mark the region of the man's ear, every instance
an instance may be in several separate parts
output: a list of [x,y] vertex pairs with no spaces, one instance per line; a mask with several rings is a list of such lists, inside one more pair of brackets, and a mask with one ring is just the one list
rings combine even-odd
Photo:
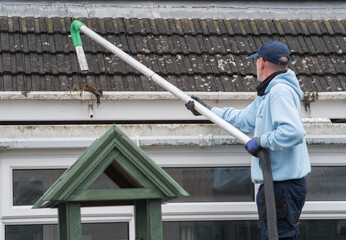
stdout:
[[263,58],[260,58],[260,68],[263,69],[264,69],[266,62]]

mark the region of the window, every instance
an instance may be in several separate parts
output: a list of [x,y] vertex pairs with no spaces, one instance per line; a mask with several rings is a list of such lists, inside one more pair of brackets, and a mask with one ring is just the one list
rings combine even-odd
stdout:
[[[195,221],[197,222],[164,222],[164,240],[211,240],[209,239],[218,240],[249,240],[247,239],[256,240],[260,240],[260,231],[258,221],[209,221],[201,222]],[[346,239],[346,219],[342,220],[301,220],[299,223],[299,227],[298,240],[321,240],[330,239],[337,240]]]
[[[32,239],[53,240],[57,239],[58,233],[57,222],[57,210],[49,208],[36,209],[32,209],[32,206],[36,201],[54,182],[80,155],[82,151],[81,149],[51,149],[47,150],[41,149],[32,149],[28,150],[8,151],[1,152],[0,167],[0,201],[1,205],[0,218],[0,240],[11,239],[9,240]],[[133,206],[111,206],[109,207],[87,207],[81,209],[84,240],[100,239],[96,237],[104,232],[109,233],[117,237],[109,238],[109,240],[120,239],[134,239],[134,229]],[[31,196],[27,194],[21,195],[20,190],[25,191],[27,184],[34,177],[39,178],[43,183],[43,191],[37,192]],[[99,189],[100,186],[108,188],[117,188],[106,175],[101,175],[89,189]],[[18,200],[14,201],[15,198],[24,200]],[[52,235],[52,239],[47,238]],[[22,196],[30,196],[27,198]]]
[[346,167],[339,166],[337,167],[312,167],[311,173],[306,177],[308,193],[307,194],[307,201],[346,201],[346,188],[345,184],[346,180]]
[[[67,169],[13,169],[13,206],[33,205],[65,171]],[[103,173],[99,177],[90,187],[90,189],[99,189],[103,188],[110,189],[115,189],[119,187],[112,181]]]
[[13,169],[13,206],[30,205],[34,205],[35,203],[62,174],[64,173],[65,169]]
[[[19,240],[23,239],[28,240],[58,240],[58,225],[54,224],[55,225],[9,225],[5,227],[5,240]],[[125,240],[129,239],[128,223],[89,223],[82,225],[82,240]]]
[[257,221],[207,221],[205,222],[164,222],[164,240],[227,240],[236,240],[249,239],[254,240],[259,239],[260,233],[259,225]]
[[191,195],[188,197],[182,197],[169,201],[172,202],[231,202],[254,201],[254,186],[251,181],[250,171],[250,167],[218,167],[216,168],[208,167],[202,168],[164,168],[165,171],[187,191]]

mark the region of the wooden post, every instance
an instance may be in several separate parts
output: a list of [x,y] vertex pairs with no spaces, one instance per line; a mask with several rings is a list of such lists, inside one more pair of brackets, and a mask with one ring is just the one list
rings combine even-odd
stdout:
[[62,240],[82,240],[82,227],[81,223],[80,204],[79,202],[65,202],[67,203],[63,203],[59,204],[58,208],[59,228],[59,239]]
[[162,240],[163,238],[162,222],[161,199],[152,199],[150,200],[139,200],[135,201],[135,210],[136,232],[136,239],[141,240]]

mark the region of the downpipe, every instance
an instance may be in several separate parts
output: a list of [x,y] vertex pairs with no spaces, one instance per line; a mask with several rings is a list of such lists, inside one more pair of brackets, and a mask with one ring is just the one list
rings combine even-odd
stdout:
[[[184,93],[179,89],[167,81],[147,67],[139,62],[87,27],[81,21],[76,20],[71,23],[71,34],[74,45],[76,48],[77,57],[80,65],[81,71],[87,71],[88,67],[84,52],[82,48],[82,43],[80,35],[80,31],[130,65],[137,70],[185,103],[193,100],[195,105],[195,110],[239,140],[245,145],[250,139],[248,136],[227,122]],[[265,203],[267,211],[267,216],[268,236],[270,240],[278,240],[277,222],[274,189],[270,162],[267,151],[263,148],[258,154],[262,169],[264,181],[265,197]]]

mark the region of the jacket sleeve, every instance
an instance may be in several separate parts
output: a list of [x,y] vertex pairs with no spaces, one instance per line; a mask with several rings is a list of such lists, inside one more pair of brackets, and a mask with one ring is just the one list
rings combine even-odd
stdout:
[[252,103],[245,108],[241,110],[229,107],[223,108],[219,108],[213,107],[213,112],[235,127],[245,132],[253,132],[255,128],[256,119],[256,115],[258,106],[258,98],[256,98]]
[[280,88],[280,92],[271,100],[270,108],[271,114],[271,119],[274,130],[262,135],[260,138],[260,143],[262,147],[268,148],[273,151],[286,150],[298,144],[302,143],[304,137],[306,133],[304,129],[301,121],[300,112],[300,103],[298,97],[291,91],[287,89]]

